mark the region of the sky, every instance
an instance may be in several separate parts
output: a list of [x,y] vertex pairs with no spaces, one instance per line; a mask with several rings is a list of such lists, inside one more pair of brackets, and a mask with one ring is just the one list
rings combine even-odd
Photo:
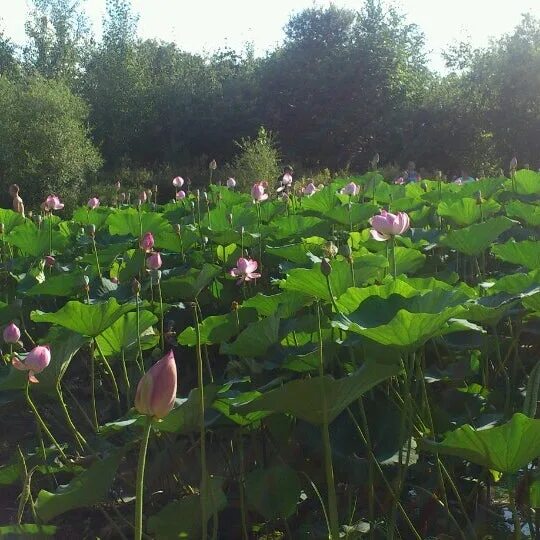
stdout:
[[[283,28],[291,14],[313,5],[326,6],[330,4],[330,0],[273,0],[269,2],[257,0],[132,0],[133,9],[139,13],[139,35],[144,38],[156,38],[177,43],[182,49],[192,52],[209,52],[226,45],[239,51],[247,41],[253,43],[256,53],[261,54],[279,44],[284,38]],[[444,70],[444,63],[440,54],[449,44],[465,39],[471,41],[474,46],[483,46],[489,43],[489,39],[509,31],[520,21],[522,13],[530,13],[540,17],[540,0],[393,0],[392,4],[407,16],[408,21],[416,23],[425,33],[431,68]],[[29,0],[0,0],[0,26],[12,40],[21,45],[25,40],[24,23],[29,11]],[[86,12],[95,32],[99,35],[106,0],[83,0]],[[335,5],[359,9],[363,5],[363,0],[333,0]]]

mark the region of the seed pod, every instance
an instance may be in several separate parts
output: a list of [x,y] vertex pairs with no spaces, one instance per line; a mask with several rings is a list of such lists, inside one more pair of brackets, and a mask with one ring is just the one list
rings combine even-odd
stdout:
[[321,262],[321,264],[320,268],[323,275],[327,277],[331,274],[332,270],[330,263],[327,258],[323,258]]

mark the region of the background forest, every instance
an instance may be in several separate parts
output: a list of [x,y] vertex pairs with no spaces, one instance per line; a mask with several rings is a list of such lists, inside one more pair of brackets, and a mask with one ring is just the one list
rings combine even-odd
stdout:
[[299,174],[309,175],[322,170],[365,170],[376,151],[382,156],[380,165],[402,167],[411,159],[426,172],[441,168],[445,175],[458,174],[464,168],[476,175],[494,173],[515,155],[535,169],[540,165],[540,21],[529,16],[487,48],[475,50],[466,43],[457,43],[446,52],[448,72],[443,75],[429,69],[422,31],[400,13],[376,0],[366,0],[360,12],[334,7],[308,9],[293,16],[284,29],[282,45],[258,58],[247,44],[242,55],[226,48],[209,56],[187,53],[173,43],[137,38],[137,17],[128,0],[108,0],[101,40],[91,35],[81,0],[32,0],[33,11],[26,24],[27,43],[19,47],[0,33],[0,186],[4,194],[9,183],[20,183],[26,200],[36,203],[48,190],[87,195],[115,179],[134,186],[165,182],[178,173],[190,177],[196,183],[208,178],[208,161],[217,159],[219,177],[237,173],[242,152],[260,133],[266,146],[273,146],[284,163],[291,163]]

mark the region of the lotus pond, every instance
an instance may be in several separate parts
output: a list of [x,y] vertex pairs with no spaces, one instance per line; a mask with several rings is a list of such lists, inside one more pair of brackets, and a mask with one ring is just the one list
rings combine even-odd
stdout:
[[[0,535],[5,538],[308,539],[534,538],[540,531],[540,419],[536,419],[540,377],[540,174],[520,169],[507,178],[488,178],[460,186],[428,180],[410,185],[389,185],[377,172],[269,195],[264,184],[256,184],[250,192],[210,184],[206,191],[177,191],[184,184],[177,177],[168,194],[152,192],[132,204],[94,199],[68,216],[54,196],[31,220],[9,210],[0,210],[0,327],[2,331],[0,381],[2,444],[0,451]],[[155,202],[178,193],[172,203]]]

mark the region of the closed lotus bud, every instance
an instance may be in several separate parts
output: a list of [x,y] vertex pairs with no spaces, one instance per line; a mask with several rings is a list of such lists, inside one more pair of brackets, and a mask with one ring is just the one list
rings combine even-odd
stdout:
[[43,220],[43,217],[40,213],[37,217],[38,226],[39,224],[40,226]]
[[340,251],[341,255],[348,259],[350,259],[352,255],[352,251],[349,245],[347,244],[342,244],[340,247]]
[[197,201],[198,200],[200,200],[200,191],[198,188],[195,193]]
[[379,163],[380,159],[379,153],[376,153],[373,158],[372,160],[372,164],[374,167]]
[[179,235],[181,234],[181,225],[177,223],[177,224],[174,225],[175,232]]
[[321,262],[321,264],[320,268],[323,275],[327,277],[331,274],[332,270],[330,263],[327,258],[323,258]]
[[176,396],[177,386],[177,373],[175,360],[173,352],[169,351],[166,355],[155,363],[141,379],[138,385],[135,400],[135,408],[139,413],[159,419],[164,418],[173,408]]
[[516,170],[518,162],[517,159],[518,158],[514,156],[511,160],[510,162],[509,169],[512,170]]
[[203,198],[207,203],[208,201],[208,193],[204,191],[203,194]]
[[152,196],[152,189],[148,189],[146,190],[147,196],[147,198],[151,198]]
[[231,310],[233,311],[237,311],[239,308],[239,303],[237,301],[233,301],[231,305]]
[[210,239],[206,236],[203,236],[203,242],[206,246],[208,244],[209,240]]
[[227,217],[228,222],[231,227],[233,224],[233,216],[230,212]]
[[499,177],[504,177],[504,171],[501,167],[499,170]]
[[88,236],[92,237],[92,239],[95,235],[96,230],[96,226],[93,224],[91,224],[87,226],[87,232]]
[[116,190],[119,191],[121,188],[121,182],[119,181],[117,181],[115,185]]
[[127,193],[123,192],[121,193],[120,194],[119,199],[122,203],[126,201],[126,194]]
[[442,172],[441,170],[437,170],[436,173],[436,178],[439,180],[443,179],[442,178]]
[[141,285],[139,281],[135,278],[133,278],[132,283],[132,290],[133,294],[138,295],[140,294],[141,289]]
[[82,278],[83,288],[86,290],[90,289],[89,288],[90,279],[89,278],[87,275],[83,275]]
[[158,186],[159,185],[155,184],[153,186],[153,192],[156,193],[158,192]]
[[89,209],[94,209],[100,206],[100,202],[98,198],[97,197],[93,197],[88,201],[87,205]]
[[3,339],[5,343],[12,344],[17,343],[21,337],[21,333],[19,329],[13,322],[6,326],[3,332]]
[[146,232],[142,237],[140,240],[139,245],[141,249],[147,252],[151,251],[154,245],[154,238],[151,232]]
[[162,260],[159,252],[157,252],[150,254],[150,255],[146,260],[146,267],[150,270],[158,270],[162,265]]
[[217,168],[217,163],[215,159],[213,159],[209,164],[209,169],[212,170],[216,170]]

